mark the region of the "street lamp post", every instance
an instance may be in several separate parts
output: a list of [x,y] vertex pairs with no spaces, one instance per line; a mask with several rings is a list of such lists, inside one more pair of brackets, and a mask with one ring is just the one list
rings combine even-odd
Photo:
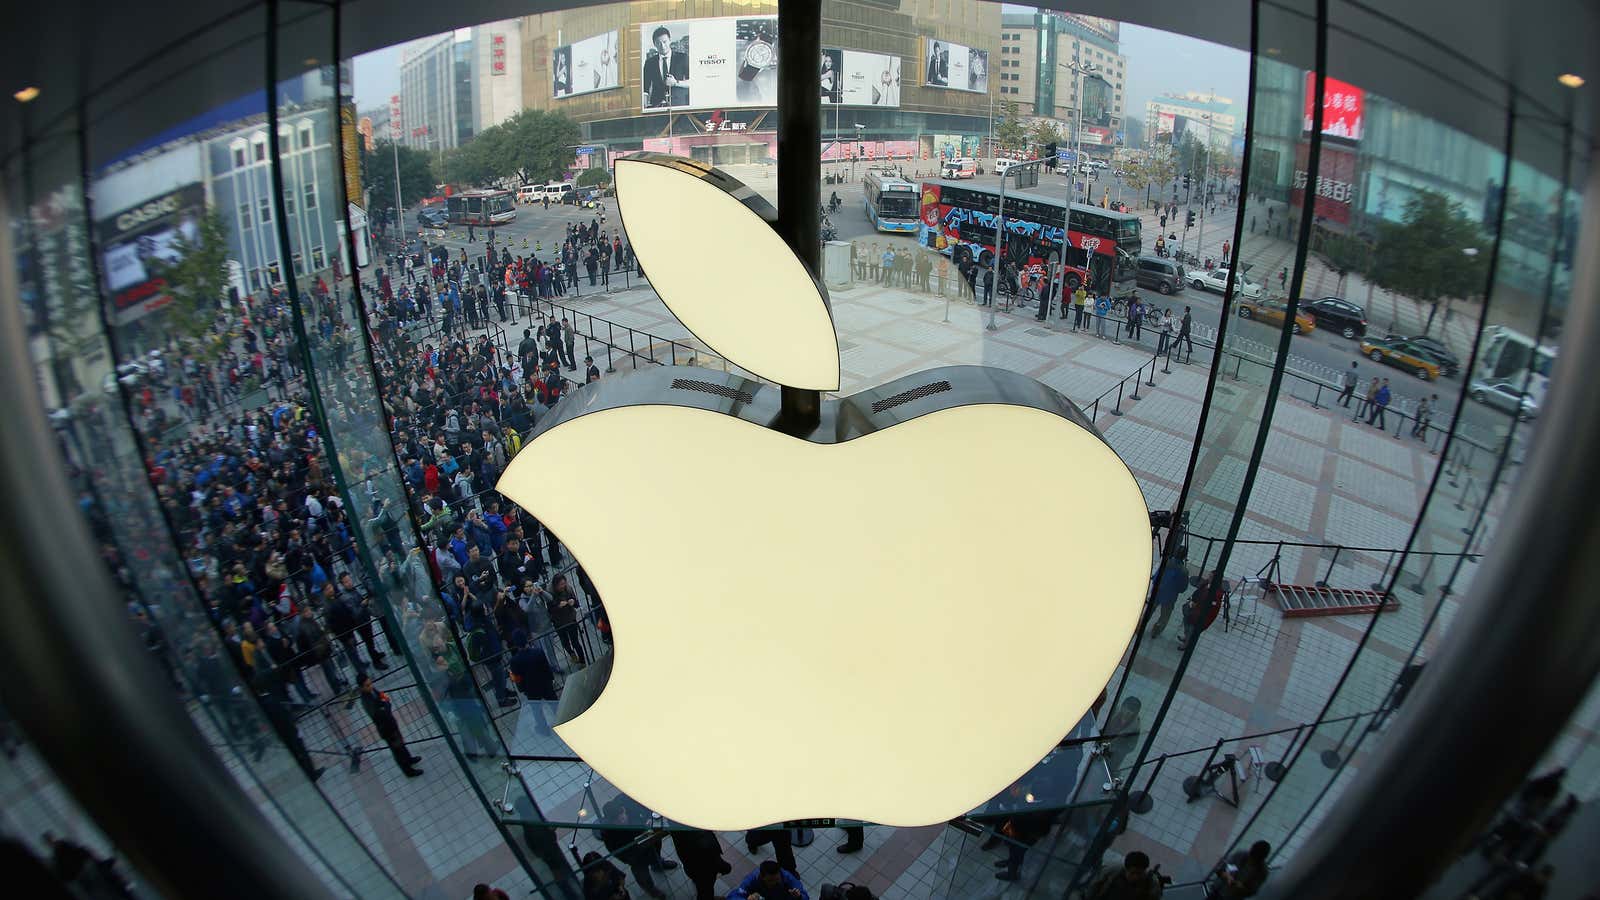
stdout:
[[856,176],[855,168],[856,158],[859,154],[865,126],[859,123],[855,123],[854,126],[856,133],[856,144],[851,153],[851,182],[854,183]]
[[[1074,73],[1074,148],[1069,166],[1062,227],[1062,237],[1058,271],[1047,273],[1046,291],[1040,298],[1040,313],[1047,318],[1048,314],[1048,305],[1057,294],[1057,274],[1061,279],[1060,284],[1064,289],[1068,250],[1070,246],[1070,214],[1076,189],[1075,182],[1082,164],[1081,137],[1082,100],[1081,95],[1081,75],[1095,71],[1097,67],[1093,64],[1085,64],[1075,59],[1072,63],[1057,63],[1058,66]],[[1088,179],[1085,171],[1085,198],[1084,203],[1088,203]]]
[[1203,237],[1209,187],[1209,165],[1212,152],[1212,114],[1206,113],[1199,117],[1206,122],[1207,141],[1203,149],[1205,153],[1200,190],[1202,201],[1200,210],[1199,227],[1197,238],[1197,255],[1203,245]]
[[[999,265],[1003,245],[1004,211],[1007,183],[1015,174],[1020,176],[1021,172],[1044,164],[1044,158],[1012,164],[1001,175],[1000,190],[995,232],[995,242],[991,262],[990,277],[993,288],[1001,287]],[[996,313],[993,297],[989,299],[990,309],[986,330],[993,331],[997,330]]]

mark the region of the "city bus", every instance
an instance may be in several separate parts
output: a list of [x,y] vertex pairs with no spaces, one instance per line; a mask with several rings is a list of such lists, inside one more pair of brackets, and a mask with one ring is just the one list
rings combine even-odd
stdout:
[[[1136,285],[1136,261],[1142,250],[1140,224],[1138,216],[1073,202],[1067,229],[1068,244],[1062,288],[1064,296],[1082,284],[1097,295],[1119,298],[1133,296]],[[948,255],[956,261],[966,257],[986,266],[992,261],[999,205],[999,189],[980,186],[959,186],[943,180],[922,183],[918,244]],[[1007,192],[1004,213],[1005,249],[1001,256],[1021,273],[1045,275],[1050,264],[1060,261],[1064,200],[1033,191]]]
[[1478,364],[1470,371],[1473,379],[1489,382],[1510,381],[1521,391],[1525,380],[1527,397],[1537,407],[1542,407],[1556,356],[1555,345],[1540,342],[1526,335],[1502,326],[1490,326],[1485,328],[1478,356]]
[[863,180],[863,192],[865,212],[868,219],[879,232],[917,232],[919,225],[918,190],[916,185],[891,175],[870,171]]
[[515,220],[516,212],[513,193],[507,190],[469,190],[448,196],[446,205],[447,222],[457,225],[501,225]]

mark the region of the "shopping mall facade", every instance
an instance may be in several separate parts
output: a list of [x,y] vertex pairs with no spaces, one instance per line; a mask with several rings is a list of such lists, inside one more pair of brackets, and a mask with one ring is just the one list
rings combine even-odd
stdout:
[[[1146,857],[1174,879],[1164,896],[1197,900],[1238,872],[1268,866],[1258,898],[1412,897],[1543,879],[1553,897],[1587,891],[1600,790],[1599,404],[1587,370],[1600,348],[1600,177],[1594,170],[1600,26],[1590,5],[1564,2],[1505,31],[1472,28],[1503,8],[1428,0],[1380,13],[1351,0],[1224,5],[1084,0],[1080,12],[1231,45],[1248,71],[1236,186],[1191,245],[1252,268],[1260,295],[1146,290],[1143,333],[1112,306],[1074,325],[1007,293],[985,309],[947,260],[898,236],[820,242],[822,179],[857,125],[875,155],[976,152],[1002,72],[1030,38],[997,4],[912,0],[747,4],[246,0],[146,10],[98,2],[72,21],[6,8],[7,33],[31,35],[0,63],[15,103],[0,121],[0,383],[10,417],[0,433],[1,832],[19,865],[60,882],[81,845],[152,897],[469,897],[479,885],[556,900],[629,892],[727,895],[769,858],[796,872],[810,894],[849,881],[885,898],[1063,897]],[[551,297],[535,288],[470,322],[404,304],[406,258],[389,245],[364,256],[349,58],[464,27],[517,19],[526,104],[571,113],[591,146],[677,154],[622,163],[620,209],[521,208],[495,246],[516,256],[545,255],[579,225],[618,230],[640,259]],[[1389,263],[1426,275],[1473,255],[1482,277],[1435,323],[1425,302],[1334,271],[1320,250],[1333,235],[1371,237],[1427,190],[1457,201],[1469,240]],[[1156,213],[1072,208],[1057,229],[1085,253],[1152,230]],[[1459,374],[1389,365],[1387,324],[1459,352]],[[1311,315],[1308,300],[1334,294],[1368,304],[1368,334],[1347,338]],[[776,148],[773,205],[704,162],[749,171]],[[1462,854],[1506,823],[1543,835],[1529,846]],[[950,201],[946,224],[1019,229],[1016,220]],[[470,267],[487,238],[450,229],[429,238]],[[430,297],[473,292],[471,269],[430,284]],[[556,322],[563,337],[529,349],[521,331]],[[129,284],[155,300],[145,316],[122,314]],[[1075,31],[1076,61],[1118,49]],[[1028,114],[1064,109],[1059,78]]]

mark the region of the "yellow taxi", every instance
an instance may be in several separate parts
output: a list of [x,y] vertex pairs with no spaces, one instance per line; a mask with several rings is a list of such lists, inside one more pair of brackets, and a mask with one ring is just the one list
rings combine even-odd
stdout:
[[1374,361],[1407,371],[1424,380],[1434,380],[1439,379],[1443,365],[1434,354],[1424,347],[1408,339],[1395,337],[1391,338],[1363,340],[1360,346],[1362,354]]
[[[1271,325],[1281,326],[1286,318],[1287,306],[1283,301],[1277,300],[1248,299],[1236,297],[1237,315],[1241,318],[1258,320]],[[1302,310],[1297,310],[1292,328],[1294,334],[1308,334],[1315,330],[1316,324],[1314,317]]]

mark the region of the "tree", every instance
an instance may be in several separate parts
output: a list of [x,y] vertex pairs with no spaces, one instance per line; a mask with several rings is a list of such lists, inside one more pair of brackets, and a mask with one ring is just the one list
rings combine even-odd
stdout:
[[1209,152],[1207,147],[1191,133],[1186,133],[1177,150],[1175,163],[1178,172],[1189,175],[1196,179],[1203,178],[1206,171]]
[[1369,272],[1372,264],[1372,245],[1359,237],[1348,235],[1330,235],[1323,240],[1320,251],[1328,264],[1338,276],[1337,290],[1343,292],[1347,276],[1352,272],[1365,275]]
[[1042,154],[1044,146],[1051,142],[1061,143],[1065,141],[1056,122],[1048,119],[1037,119],[1027,128],[1026,142],[1039,147]]
[[[395,185],[396,145],[387,141],[379,141],[372,152],[362,151],[363,183],[370,189],[369,202],[374,209],[381,210],[393,207],[395,200]],[[409,147],[398,146],[401,199],[407,206],[413,205],[423,198],[434,194],[437,181],[433,168],[433,158],[429,153]]]
[[604,167],[594,167],[583,171],[577,176],[576,187],[602,186],[609,185],[612,179],[609,172]]
[[581,138],[581,129],[577,122],[564,114],[540,110],[523,110],[500,124],[483,130],[471,141],[446,155],[443,172],[451,182],[476,185],[487,184],[509,178],[520,184],[541,183],[555,179],[566,171],[573,157],[573,150]]
[[1000,105],[1000,120],[994,127],[994,138],[997,147],[1007,151],[1019,151],[1026,146],[1028,138],[1026,129],[1020,117],[1018,104],[1014,101],[1003,101]]
[[197,220],[197,236],[193,243],[180,235],[172,249],[177,262],[169,262],[153,256],[148,263],[153,275],[165,281],[164,292],[172,300],[162,310],[165,326],[183,337],[196,338],[205,333],[215,321],[230,282],[228,264],[228,234],[226,222],[218,211],[209,210]]
[[1485,237],[1478,224],[1461,205],[1437,192],[1423,191],[1406,202],[1401,223],[1385,222],[1379,226],[1373,251],[1370,276],[1377,285],[1393,292],[1432,304],[1435,311],[1439,300],[1444,297],[1462,298],[1480,293],[1484,289],[1488,256]]

